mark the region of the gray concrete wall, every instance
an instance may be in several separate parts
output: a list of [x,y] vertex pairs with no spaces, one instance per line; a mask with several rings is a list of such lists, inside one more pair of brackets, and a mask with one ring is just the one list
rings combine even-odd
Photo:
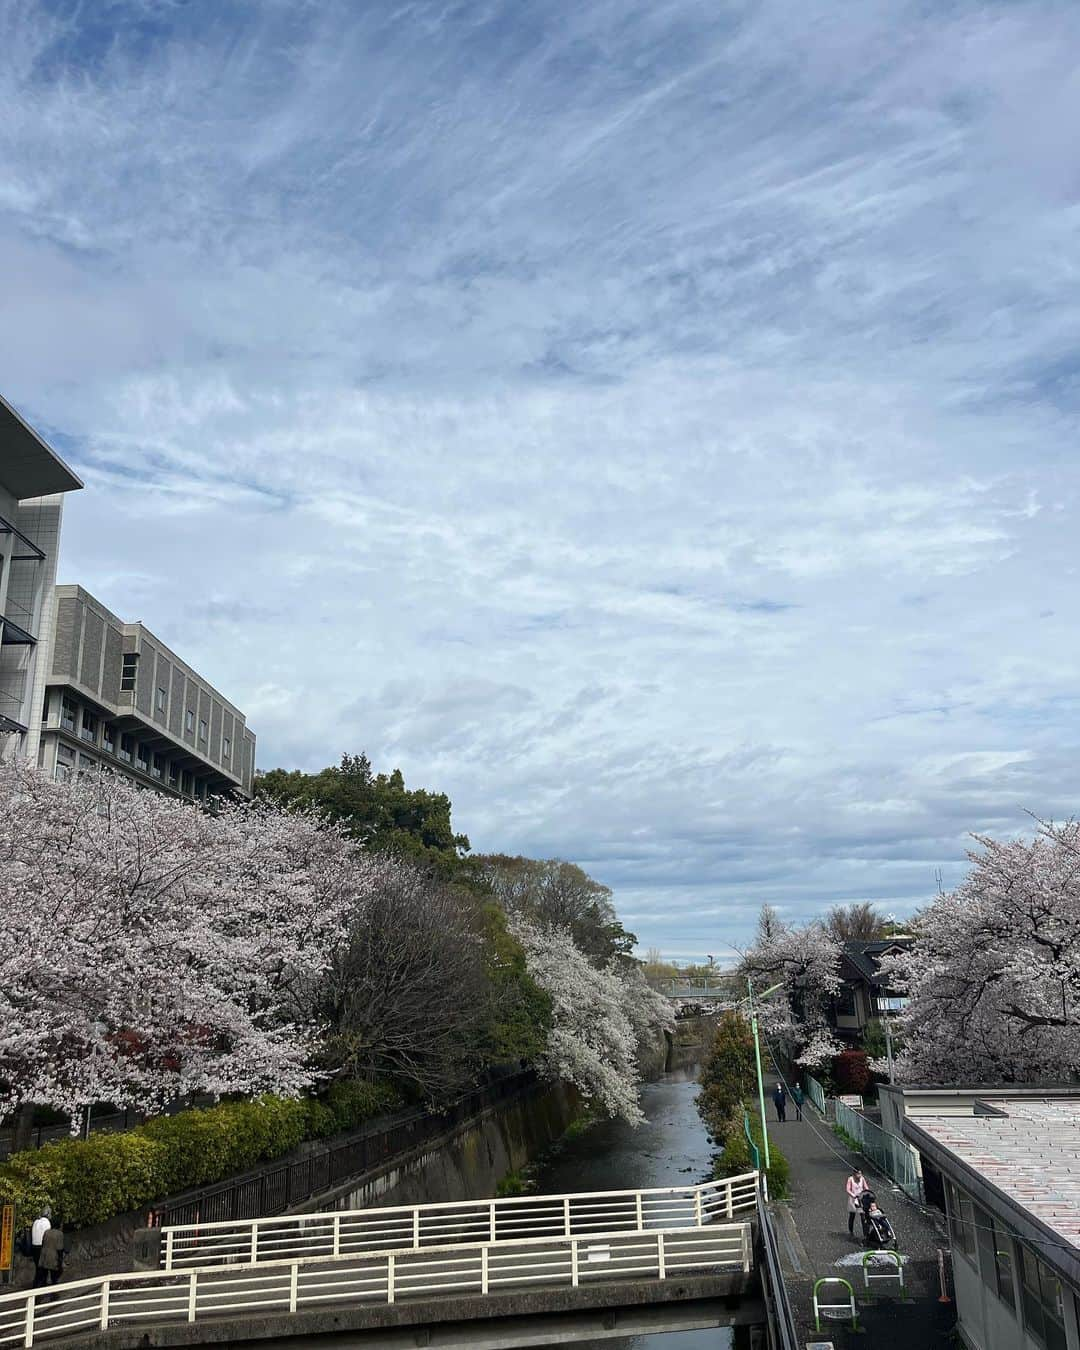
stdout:
[[[574,1089],[560,1084],[546,1085],[511,1102],[489,1109],[452,1133],[302,1205],[289,1212],[313,1212],[329,1209],[413,1204],[494,1196],[500,1180],[538,1155],[563,1133],[577,1111],[578,1097]],[[102,1225],[70,1234],[69,1279],[132,1269],[133,1245],[147,1219],[144,1210],[119,1216]],[[17,1274],[16,1284],[28,1284],[33,1273],[28,1260]],[[302,1155],[308,1145],[274,1164],[281,1165]]]
[[420,1149],[366,1176],[358,1185],[355,1181],[300,1205],[293,1212],[315,1212],[330,1209],[368,1208],[378,1205],[406,1205],[494,1197],[503,1178],[521,1168],[562,1135],[575,1116],[580,1098],[574,1089],[560,1083],[543,1085],[537,1091],[491,1110],[445,1139],[428,1143]]

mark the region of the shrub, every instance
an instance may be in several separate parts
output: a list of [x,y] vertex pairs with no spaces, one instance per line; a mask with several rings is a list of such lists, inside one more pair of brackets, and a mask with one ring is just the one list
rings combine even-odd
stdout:
[[213,1183],[290,1152],[307,1139],[318,1139],[351,1129],[401,1103],[393,1087],[380,1083],[335,1082],[323,1099],[290,1099],[268,1096],[158,1117],[124,1134],[92,1134],[88,1140],[67,1139],[16,1155],[0,1167],[0,1201],[17,1205],[17,1223],[24,1227],[45,1204],[51,1205],[71,1229],[89,1226],[191,1188]]
[[[754,1170],[754,1161],[745,1132],[743,1108],[739,1108],[725,1121],[722,1152],[715,1158],[713,1175],[718,1179],[748,1172]],[[770,1135],[769,1147],[770,1163],[768,1168],[763,1168],[768,1179],[770,1198],[780,1198],[788,1193],[790,1164],[774,1140]],[[750,1132],[764,1165],[760,1121],[750,1115]]]
[[870,1072],[866,1054],[863,1050],[851,1049],[842,1052],[834,1058],[832,1066],[832,1076],[837,1094],[863,1094],[870,1080]]

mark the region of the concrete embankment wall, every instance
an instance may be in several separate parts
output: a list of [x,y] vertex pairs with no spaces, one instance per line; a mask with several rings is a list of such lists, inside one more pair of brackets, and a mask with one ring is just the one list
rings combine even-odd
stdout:
[[[446,1201],[494,1196],[501,1178],[523,1166],[563,1134],[576,1113],[579,1097],[574,1089],[563,1084],[540,1084],[512,1100],[492,1106],[445,1134],[426,1141],[421,1146],[294,1208],[290,1212]],[[145,1241],[145,1211],[122,1215],[98,1226],[69,1234],[69,1276],[75,1278],[131,1269],[136,1238],[153,1266],[157,1263]],[[29,1283],[33,1269],[27,1260],[17,1274],[18,1284]],[[277,1168],[302,1155],[303,1149],[274,1162]]]
[[289,1212],[299,1213],[389,1205],[406,1205],[493,1197],[500,1181],[511,1172],[517,1171],[562,1135],[576,1114],[579,1097],[574,1089],[561,1083],[539,1085],[536,1090],[493,1108],[454,1131],[436,1139],[370,1173],[309,1200]]

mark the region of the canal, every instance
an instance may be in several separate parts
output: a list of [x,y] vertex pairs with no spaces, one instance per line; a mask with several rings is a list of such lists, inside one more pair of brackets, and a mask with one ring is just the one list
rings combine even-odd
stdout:
[[[711,1148],[695,1107],[697,1068],[668,1074],[642,1088],[642,1105],[648,1119],[635,1129],[620,1121],[604,1121],[566,1144],[539,1170],[537,1191],[544,1193],[681,1186],[706,1180],[710,1174]],[[599,1340],[584,1340],[577,1343],[581,1350],[727,1350],[731,1343],[729,1330],[716,1329]]]

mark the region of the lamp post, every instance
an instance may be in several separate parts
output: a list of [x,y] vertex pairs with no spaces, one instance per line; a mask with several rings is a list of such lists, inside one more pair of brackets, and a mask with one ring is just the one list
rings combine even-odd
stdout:
[[[754,1005],[754,996],[751,979],[747,976],[748,997],[751,1025],[754,1043],[760,1115],[765,1166],[767,1171],[771,1164],[763,1082],[757,1014]],[[782,981],[757,996],[762,999],[784,987]]]

